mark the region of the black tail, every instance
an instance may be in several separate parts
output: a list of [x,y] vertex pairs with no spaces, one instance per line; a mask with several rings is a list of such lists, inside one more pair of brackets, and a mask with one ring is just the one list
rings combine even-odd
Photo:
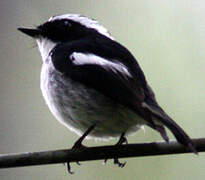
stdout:
[[[143,105],[146,108],[150,111],[151,115],[152,118],[160,122],[160,124],[165,125],[174,135],[179,143],[180,143],[196,154],[197,154],[197,151],[193,142],[189,136],[185,133],[183,129],[170,118],[157,103],[156,101],[150,101]],[[168,141],[168,136],[167,138],[166,132],[164,127],[159,125],[160,126],[156,125],[154,128],[158,131],[165,140],[166,141]]]
[[190,137],[186,134],[184,130],[177,124],[164,112],[162,113],[164,114],[159,113],[163,116],[161,116],[154,114],[155,117],[171,131],[174,135],[178,142],[185,146],[189,148],[189,150],[190,150],[196,154],[198,154],[194,144]]

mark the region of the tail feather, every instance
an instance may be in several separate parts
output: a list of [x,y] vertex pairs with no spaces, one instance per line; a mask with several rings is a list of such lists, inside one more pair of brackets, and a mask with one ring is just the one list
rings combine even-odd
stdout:
[[152,127],[155,129],[159,132],[163,139],[168,143],[169,143],[169,137],[168,137],[164,126],[162,125],[155,125],[155,127]]
[[178,125],[170,118],[166,118],[166,119],[159,118],[159,119],[167,128],[171,130],[171,131],[174,135],[178,142],[189,148],[189,150],[195,153],[196,154],[198,154],[194,144],[190,137],[186,134],[184,130]]
[[[191,139],[180,126],[171,119],[157,104],[151,105],[146,104],[146,105],[143,106],[145,107],[150,111],[153,118],[158,120],[161,124],[165,125],[173,134],[179,143],[180,143],[196,154],[198,154],[195,146],[192,140]],[[154,128],[158,131],[159,131],[163,138],[167,141],[167,137],[166,134],[165,130],[162,129],[162,131],[159,129]],[[165,133],[163,133],[164,131]]]

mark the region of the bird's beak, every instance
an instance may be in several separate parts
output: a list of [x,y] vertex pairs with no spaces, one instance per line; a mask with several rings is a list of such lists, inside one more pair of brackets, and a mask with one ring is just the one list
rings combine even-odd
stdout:
[[24,33],[29,36],[33,38],[36,38],[40,36],[41,34],[42,36],[42,33],[40,29],[28,28],[18,28],[18,30],[22,32],[23,33]]

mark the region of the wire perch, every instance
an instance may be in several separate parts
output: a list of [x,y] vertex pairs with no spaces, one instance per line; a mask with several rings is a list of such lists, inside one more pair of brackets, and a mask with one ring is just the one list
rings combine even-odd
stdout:
[[[0,154],[0,168],[9,168],[27,166],[52,164],[70,162],[77,162],[95,160],[113,159],[115,157],[121,158],[138,157],[146,156],[165,155],[173,154],[192,153],[176,141],[170,141],[169,143],[163,142],[142,143],[138,144],[129,144],[118,146],[108,146],[92,147],[76,149],[59,150],[39,152],[31,152],[11,154]],[[205,138],[198,139],[192,139],[195,145],[198,152],[205,152]]]

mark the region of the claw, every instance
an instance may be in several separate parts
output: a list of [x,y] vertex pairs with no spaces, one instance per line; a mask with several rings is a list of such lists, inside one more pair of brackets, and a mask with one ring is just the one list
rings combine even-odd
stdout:
[[114,164],[119,165],[117,166],[123,168],[126,164],[126,162],[122,163],[120,162],[118,158],[114,158]]
[[67,162],[67,170],[69,174],[74,174],[74,171],[71,171],[71,169],[70,162]]

